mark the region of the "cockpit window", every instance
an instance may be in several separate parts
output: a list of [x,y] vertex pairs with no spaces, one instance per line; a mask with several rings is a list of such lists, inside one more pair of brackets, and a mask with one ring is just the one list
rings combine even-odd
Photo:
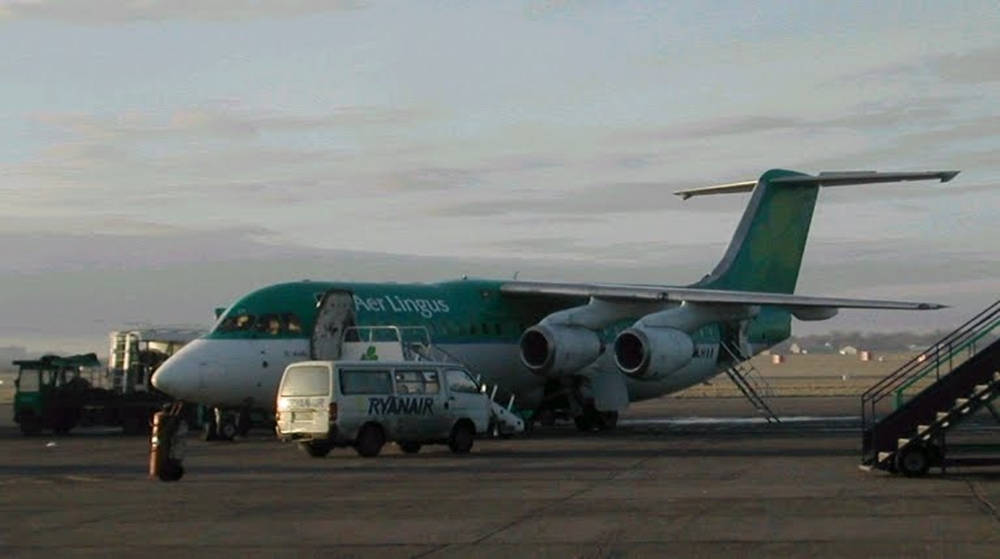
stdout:
[[278,335],[282,329],[281,321],[278,314],[266,314],[260,316],[255,325],[255,330],[260,333],[270,335]]
[[218,331],[228,332],[237,331],[247,331],[251,329],[255,322],[254,319],[255,319],[254,315],[243,313],[228,316],[220,322],[217,328]]
[[295,314],[288,312],[262,314],[258,316],[242,312],[238,312],[222,319],[214,331],[227,333],[244,332],[251,333],[255,336],[280,336],[285,334],[300,335],[303,330],[301,319]]
[[297,315],[293,313],[284,313],[282,316],[287,327],[287,331],[290,333],[302,333],[302,328],[301,323]]

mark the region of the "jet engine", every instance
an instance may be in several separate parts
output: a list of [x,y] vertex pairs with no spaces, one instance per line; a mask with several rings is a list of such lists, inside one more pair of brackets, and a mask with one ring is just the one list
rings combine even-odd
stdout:
[[576,326],[556,325],[540,323],[527,329],[523,334],[520,341],[520,355],[522,363],[534,373],[547,376],[556,376],[576,371],[596,360],[602,352],[602,344],[596,332],[590,329]]
[[675,328],[653,327],[638,325],[622,331],[614,340],[614,355],[616,364],[622,373],[638,380],[649,380],[661,378],[684,367],[694,358],[694,342],[688,334]]

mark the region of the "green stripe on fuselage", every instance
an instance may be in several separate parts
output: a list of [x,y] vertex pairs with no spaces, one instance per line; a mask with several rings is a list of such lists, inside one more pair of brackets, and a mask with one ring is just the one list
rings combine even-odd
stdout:
[[[343,290],[354,294],[357,325],[425,326],[436,344],[489,343],[515,344],[524,330],[557,310],[585,304],[586,298],[505,297],[499,290],[504,281],[467,279],[429,284],[321,282],[305,281],[272,285],[247,294],[226,310],[218,324],[235,315],[248,314],[258,318],[263,315],[293,313],[301,320],[300,332],[283,331],[275,335],[254,330],[223,331],[216,327],[207,337],[213,339],[308,339],[315,323],[318,302],[329,290]],[[758,318],[751,322],[749,333],[751,343],[771,345],[788,337],[789,313],[772,309],[764,309]],[[713,324],[698,330],[693,336],[695,343],[714,343],[720,340],[720,327]],[[632,325],[640,316],[618,321],[600,332],[602,339],[609,344],[618,332]]]

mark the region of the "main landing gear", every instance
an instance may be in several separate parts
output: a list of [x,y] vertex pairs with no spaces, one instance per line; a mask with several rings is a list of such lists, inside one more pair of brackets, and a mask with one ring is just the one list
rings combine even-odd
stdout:
[[204,425],[203,438],[207,441],[232,441],[238,436],[246,436],[251,426],[251,421],[249,408],[227,409],[215,407],[208,415],[207,420]]
[[592,405],[584,406],[581,414],[574,417],[574,422],[578,431],[585,432],[611,430],[616,428],[619,415],[617,411],[599,411]]

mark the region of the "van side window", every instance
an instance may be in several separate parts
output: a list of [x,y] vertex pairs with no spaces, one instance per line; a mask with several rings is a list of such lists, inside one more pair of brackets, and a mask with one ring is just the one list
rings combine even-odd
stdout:
[[440,385],[438,381],[438,372],[430,370],[423,371],[415,370],[410,371],[402,370],[395,371],[396,390],[397,394],[437,394],[440,390]]
[[422,376],[419,371],[395,371],[396,391],[399,394],[422,394],[424,390],[424,385]]
[[388,370],[366,369],[344,369],[340,371],[340,379],[341,393],[345,395],[362,394],[392,394],[392,379]]
[[457,369],[446,370],[446,376],[449,388],[452,392],[474,393],[478,393],[478,387],[476,383],[466,371]]

